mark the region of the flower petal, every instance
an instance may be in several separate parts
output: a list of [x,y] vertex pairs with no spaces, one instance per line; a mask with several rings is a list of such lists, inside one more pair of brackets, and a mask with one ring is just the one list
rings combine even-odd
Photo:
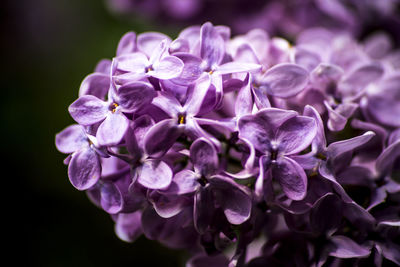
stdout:
[[240,117],[244,115],[251,114],[253,107],[253,102],[251,90],[251,82],[249,74],[248,73],[239,92],[236,99],[235,104],[235,113],[237,117]]
[[337,235],[331,237],[331,241],[333,245],[333,246],[330,251],[329,255],[332,256],[339,258],[354,258],[365,257],[369,255],[370,254],[370,250],[358,244],[351,239],[345,236]]
[[270,94],[274,96],[284,98],[288,98],[294,96],[299,93],[304,89],[308,82],[308,74],[307,70],[300,66],[295,64],[289,63],[283,63],[275,66],[269,69],[262,77],[260,82],[260,86]]
[[228,62],[224,64],[217,67],[214,73],[220,75],[237,73],[246,72],[253,72],[261,69],[262,66],[258,64],[251,63],[233,62]]
[[182,211],[185,205],[185,198],[181,196],[177,195],[166,195],[162,194],[157,191],[154,191],[149,194],[149,200],[153,205],[154,208],[158,215],[162,217],[163,218],[170,218],[176,215]]
[[218,169],[218,157],[217,152],[215,148],[211,142],[206,139],[202,137],[197,139],[193,143],[190,148],[190,157],[193,163],[196,172],[207,177],[215,173]]
[[139,176],[138,177],[137,182],[147,188],[152,189],[162,189],[168,187],[171,182],[173,174],[171,169],[165,162],[158,160],[153,160],[147,159],[141,167]]
[[317,125],[315,119],[310,117],[300,116],[296,116],[284,122],[278,129],[276,136],[279,146],[285,153],[287,155],[295,154],[300,152],[309,146],[313,140],[316,135],[317,131]]
[[388,146],[381,154],[376,161],[376,167],[377,171],[381,174],[390,173],[395,162],[400,156],[400,140],[397,140],[397,141]]
[[70,181],[73,186],[79,190],[85,190],[89,189],[95,185],[98,181],[100,177],[101,173],[101,163],[99,157],[94,150],[89,147],[85,148],[72,154],[72,157],[68,167],[68,174]]
[[302,167],[295,161],[288,157],[284,157],[281,162],[280,161],[276,166],[271,166],[272,176],[277,179],[287,197],[293,200],[302,200],[306,196],[307,190],[307,177]]
[[150,128],[144,138],[144,147],[147,154],[151,156],[156,158],[160,157],[166,153],[172,146],[181,134],[183,132],[183,128],[178,126],[176,121],[172,119],[166,119],[168,120],[163,120],[159,122]]
[[74,124],[69,126],[56,135],[56,146],[59,151],[66,154],[72,153],[79,150],[80,149],[84,146],[89,144],[88,139],[86,135],[86,133],[84,129],[81,125]]
[[134,32],[129,32],[125,34],[124,34],[120,40],[118,44],[116,55],[117,56],[123,55],[124,54],[128,54],[132,53],[136,51],[136,33]]
[[213,176],[210,180],[210,184],[216,192],[216,198],[218,202],[221,206],[228,221],[232,224],[236,225],[241,224],[249,219],[252,205],[252,201],[250,195],[246,187],[240,185],[235,183],[232,179],[221,176]]
[[106,146],[115,145],[121,142],[129,126],[129,122],[127,118],[123,114],[119,113],[109,113],[105,120],[101,123],[97,131],[96,137],[98,142],[100,146]]
[[108,107],[107,103],[94,96],[90,95],[84,95],[71,104],[68,109],[70,113],[74,120],[78,122],[79,124],[87,126],[88,125],[92,125],[103,120],[106,116],[108,112]]
[[156,94],[155,93],[153,86],[149,83],[138,81],[125,84],[118,89],[118,96],[119,100],[118,102],[125,112],[134,112],[151,103]]
[[184,63],[178,58],[174,56],[166,56],[158,62],[153,65],[154,70],[150,72],[149,71],[149,75],[159,79],[165,79],[163,80],[172,79],[178,77],[181,73],[184,67]]
[[314,107],[307,105],[304,109],[303,115],[306,116],[314,118],[315,122],[316,122],[317,132],[315,137],[312,142],[312,148],[313,152],[318,153],[320,153],[324,151],[326,147],[326,139],[324,131],[324,127],[323,122],[320,115],[316,109]]
[[100,99],[104,99],[107,94],[110,87],[110,79],[109,74],[95,73],[93,73],[85,77],[80,86],[79,92],[79,96],[88,95],[92,95],[97,97]]
[[311,210],[310,215],[310,226],[318,233],[331,233],[336,230],[342,220],[342,200],[336,195],[332,193],[327,193],[316,201]]
[[345,153],[353,150],[361,146],[369,141],[376,134],[371,131],[368,131],[362,135],[349,139],[332,143],[328,146],[327,151],[327,153],[329,160],[333,160],[339,156]]
[[149,62],[145,54],[138,52],[134,52],[136,53],[126,54],[115,58],[116,69],[120,71],[127,72],[137,73],[140,74],[144,74],[146,66],[147,68],[149,64]]
[[105,211],[111,214],[115,214],[121,211],[123,206],[123,202],[122,195],[118,188],[114,183],[110,182],[104,182],[100,187],[100,191],[101,201],[100,199],[101,206]]
[[207,68],[211,68],[215,65],[219,65],[223,58],[225,51],[225,47],[224,40],[218,32],[210,22],[206,22],[208,23],[203,24],[200,31],[200,53],[201,57],[207,64]]
[[170,186],[166,191],[165,193],[170,194],[175,194],[179,195],[191,193],[195,192],[200,185],[197,181],[198,177],[197,176],[194,172],[190,170],[184,169],[174,175],[172,182]]
[[142,234],[141,221],[141,211],[135,211],[137,212],[129,213],[122,213],[118,214],[118,215],[115,226],[115,231],[118,237],[122,240],[126,242],[133,242]]
[[142,52],[149,58],[150,58],[153,53],[164,39],[165,41],[168,46],[171,41],[171,40],[168,36],[161,33],[155,32],[147,32],[145,33],[139,34],[137,37],[137,49]]

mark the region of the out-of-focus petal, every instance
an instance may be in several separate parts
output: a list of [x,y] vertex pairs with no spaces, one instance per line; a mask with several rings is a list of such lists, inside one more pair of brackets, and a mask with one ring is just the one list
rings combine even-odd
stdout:
[[316,123],[317,128],[317,132],[315,137],[312,142],[313,151],[317,153],[319,153],[325,150],[326,146],[326,141],[323,122],[320,115],[316,109],[313,107],[308,105],[306,106],[305,106],[303,114],[304,116],[308,116],[314,118]]
[[220,75],[236,73],[247,72],[253,72],[258,70],[261,69],[261,65],[252,63],[231,62],[230,62],[224,64],[217,67],[215,71],[215,74],[219,74]]
[[337,235],[331,237],[332,247],[330,250],[329,255],[332,256],[340,258],[354,258],[365,257],[369,255],[370,253],[370,249],[364,247],[358,244],[351,239],[345,236]]
[[140,210],[132,213],[122,213],[118,214],[118,215],[115,226],[115,231],[118,237],[122,240],[126,242],[133,242],[142,234],[141,223],[141,214]]
[[207,229],[211,222],[214,211],[214,200],[209,185],[204,186],[206,187],[200,187],[198,191],[196,192],[194,200],[194,224],[196,229],[200,234],[204,233]]
[[100,199],[101,206],[105,211],[111,214],[115,214],[121,211],[123,206],[123,201],[121,193],[118,188],[114,183],[110,182],[105,182],[100,185],[100,191],[101,201]]
[[270,94],[274,96],[284,98],[288,98],[294,96],[299,93],[304,89],[308,82],[308,74],[307,70],[300,66],[295,64],[287,63],[283,63],[275,66],[271,68],[265,73],[261,79],[260,83],[260,87],[262,87]]

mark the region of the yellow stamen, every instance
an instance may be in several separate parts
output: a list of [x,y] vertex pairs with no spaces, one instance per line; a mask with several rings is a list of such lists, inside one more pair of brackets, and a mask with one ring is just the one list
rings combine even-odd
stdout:
[[113,103],[112,106],[113,106],[112,113],[115,113],[116,111],[116,109],[119,105],[117,103]]

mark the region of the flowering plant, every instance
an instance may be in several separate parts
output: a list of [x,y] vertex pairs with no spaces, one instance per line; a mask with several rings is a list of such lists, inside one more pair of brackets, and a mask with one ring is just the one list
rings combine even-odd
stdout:
[[59,151],[67,154],[68,176],[74,187],[87,193],[92,202],[110,214],[115,222],[115,232],[121,240],[132,242],[141,235],[176,249],[185,248],[193,254],[187,266],[277,266],[298,264],[302,266],[334,265],[349,261],[359,264],[379,264],[389,261],[400,265],[399,229],[400,195],[399,173],[400,139],[400,72],[399,53],[393,50],[387,35],[376,34],[360,44],[348,35],[319,28],[308,29],[299,35],[294,46],[284,39],[269,36],[259,28],[231,39],[229,28],[208,23],[184,29],[174,41],[162,33],[149,32],[136,35],[133,31],[125,34],[120,41],[114,59],[100,61],[94,72],[84,79],[79,90],[79,98],[69,106],[69,112],[76,122],[56,135],[56,145]]

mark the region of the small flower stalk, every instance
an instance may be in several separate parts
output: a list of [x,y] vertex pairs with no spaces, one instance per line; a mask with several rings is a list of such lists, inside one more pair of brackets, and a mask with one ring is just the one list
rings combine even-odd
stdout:
[[381,34],[373,36],[361,44],[347,34],[319,28],[311,28],[300,33],[293,44],[283,39],[270,37],[264,30],[256,29],[232,38],[229,27],[206,24],[185,28],[174,41],[162,33],[151,32],[138,34],[131,32],[123,35],[113,59],[100,61],[94,72],[84,79],[79,90],[79,97],[67,109],[76,123],[56,134],[56,145],[59,151],[68,155],[64,162],[68,167],[68,176],[74,188],[86,192],[93,203],[111,215],[115,223],[115,232],[122,241],[133,242],[141,235],[175,249],[186,249],[193,254],[186,266],[337,266],[343,264],[354,264],[358,266],[380,266],[388,262],[400,265],[400,176],[400,65],[393,55],[400,53],[389,48],[384,50],[374,49],[389,38]]

